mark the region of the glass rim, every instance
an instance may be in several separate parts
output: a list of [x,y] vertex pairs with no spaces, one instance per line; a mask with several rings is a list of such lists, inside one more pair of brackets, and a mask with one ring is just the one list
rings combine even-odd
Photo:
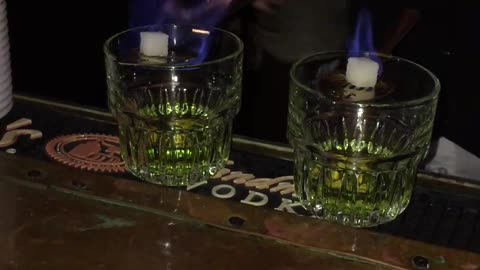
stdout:
[[[211,60],[196,64],[177,64],[179,65],[171,64],[162,64],[154,65],[150,64],[148,66],[153,67],[160,69],[181,69],[196,68],[210,65],[223,62],[237,57],[242,53],[244,49],[244,45],[242,40],[238,36],[231,32],[217,27],[213,27],[209,32],[213,30],[221,33],[233,38],[234,42],[238,45],[236,49],[231,53],[223,57],[216,59]],[[115,61],[120,64],[127,64],[131,66],[147,66],[141,63],[128,63],[119,61],[116,55],[109,49],[109,45],[117,38],[128,33],[157,26],[189,27],[193,29],[197,28],[198,29],[203,30],[201,26],[190,25],[186,24],[185,25],[172,23],[170,24],[155,24],[145,25],[137,27],[127,29],[123,31],[117,33],[111,36],[104,42],[103,47],[104,54],[111,60]]]
[[408,63],[420,69],[430,76],[434,83],[433,88],[428,95],[418,98],[405,101],[390,103],[370,103],[362,101],[346,103],[337,101],[327,98],[298,80],[294,74],[300,65],[311,59],[321,56],[330,55],[335,55],[344,56],[348,55],[347,51],[343,51],[329,51],[312,54],[304,57],[294,63],[290,70],[289,75],[292,82],[305,91],[313,94],[327,101],[333,105],[343,105],[364,108],[372,107],[383,108],[413,107],[437,99],[441,88],[440,82],[435,74],[423,66],[407,59],[395,56],[381,53],[367,52],[362,52],[362,55],[375,55],[384,58],[397,60]]

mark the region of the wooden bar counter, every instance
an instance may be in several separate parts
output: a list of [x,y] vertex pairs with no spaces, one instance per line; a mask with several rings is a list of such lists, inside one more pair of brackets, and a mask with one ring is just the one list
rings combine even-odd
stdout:
[[[261,208],[242,202],[251,191],[262,192],[226,181],[214,180],[198,190],[169,188],[145,183],[126,173],[89,172],[61,164],[47,157],[44,146],[57,136],[72,134],[116,134],[115,125],[107,112],[68,105],[25,96],[16,96],[14,110],[5,118],[0,120],[0,135],[4,134],[8,124],[22,118],[32,119],[28,129],[41,130],[43,138],[31,140],[26,136],[19,138],[14,145],[0,149],[0,269],[243,269],[480,269],[480,197],[480,185],[473,181],[424,173],[420,173],[411,206],[394,222],[370,229],[356,229],[325,222],[290,212],[284,202],[294,203],[294,198],[267,193],[270,202]],[[231,158],[235,163],[233,170],[251,172],[257,176],[273,178],[291,173],[290,148],[235,136]],[[222,184],[234,187],[236,195],[228,199],[215,198],[212,187]]]

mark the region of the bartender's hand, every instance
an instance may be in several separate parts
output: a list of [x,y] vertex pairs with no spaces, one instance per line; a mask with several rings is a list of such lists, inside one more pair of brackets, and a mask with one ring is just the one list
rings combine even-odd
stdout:
[[275,8],[276,7],[284,3],[287,0],[253,0],[253,7],[258,10],[265,12],[273,12]]

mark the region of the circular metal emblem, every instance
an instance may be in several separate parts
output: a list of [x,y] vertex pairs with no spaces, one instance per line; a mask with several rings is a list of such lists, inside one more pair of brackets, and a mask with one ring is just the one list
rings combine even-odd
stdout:
[[89,171],[115,173],[121,173],[126,171],[125,165],[121,158],[120,151],[119,141],[118,137],[98,134],[76,134],[72,135],[60,136],[50,141],[46,146],[46,152],[49,157],[56,161],[69,166]]

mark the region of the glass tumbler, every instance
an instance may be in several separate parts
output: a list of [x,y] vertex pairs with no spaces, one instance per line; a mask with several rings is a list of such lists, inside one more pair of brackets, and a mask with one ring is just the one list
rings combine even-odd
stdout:
[[[201,29],[191,26],[173,25],[154,25],[131,29],[117,34],[107,40],[104,47],[107,77],[109,107],[118,124],[122,157],[129,171],[138,177],[152,183],[173,186],[186,186],[209,178],[225,165],[229,155],[231,143],[232,121],[240,109],[243,47],[241,40],[233,34],[220,29]],[[168,34],[168,41],[163,37]]]
[[[387,222],[398,216],[408,205],[414,185],[418,163],[426,156],[430,143],[440,85],[438,79],[429,71],[423,67],[410,61],[396,57],[364,52],[363,56],[374,60],[382,64],[375,88],[358,88],[348,83],[345,76],[348,59],[348,54],[344,52],[326,52],[303,58],[291,68],[291,83],[289,97],[288,140],[294,149],[295,161],[295,189],[302,203],[315,217],[355,227],[369,227]],[[370,98],[354,101],[346,93],[364,97],[370,95]]]

